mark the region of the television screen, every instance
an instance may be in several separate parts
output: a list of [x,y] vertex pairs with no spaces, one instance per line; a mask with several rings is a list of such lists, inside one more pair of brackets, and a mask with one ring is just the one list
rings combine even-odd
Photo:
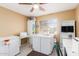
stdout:
[[62,26],[61,31],[64,32],[74,32],[74,27],[72,26]]

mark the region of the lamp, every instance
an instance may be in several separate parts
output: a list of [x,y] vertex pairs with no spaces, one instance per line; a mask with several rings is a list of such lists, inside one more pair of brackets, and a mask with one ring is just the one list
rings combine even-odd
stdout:
[[10,43],[10,39],[9,38],[5,38],[3,42],[4,42],[4,45],[9,45]]

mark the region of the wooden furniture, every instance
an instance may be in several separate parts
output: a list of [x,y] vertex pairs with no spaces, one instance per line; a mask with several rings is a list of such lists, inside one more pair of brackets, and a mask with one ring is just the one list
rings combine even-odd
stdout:
[[29,37],[23,37],[25,38],[20,38],[21,40],[21,45],[27,43],[29,39]]

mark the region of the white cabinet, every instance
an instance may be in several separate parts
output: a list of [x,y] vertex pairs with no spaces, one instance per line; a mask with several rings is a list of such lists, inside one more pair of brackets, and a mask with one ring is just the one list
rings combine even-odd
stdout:
[[54,44],[53,45],[54,40],[53,42],[53,37],[47,37],[49,36],[43,37],[45,36],[41,36],[35,35],[37,36],[33,36],[32,39],[33,43],[32,46],[34,51],[41,52],[41,53],[49,55],[52,51]]
[[[33,44],[32,47],[33,45],[33,50],[40,52],[40,38],[38,39],[37,40],[35,36],[33,39],[32,37],[33,41],[32,39],[33,43]],[[36,39],[34,39],[34,38],[35,38]]]
[[[75,36],[75,20],[65,20],[61,21],[61,27],[60,31],[61,29],[60,34],[60,43],[61,49],[63,46],[63,41],[65,38],[68,42],[70,39],[71,41],[73,37],[74,40]],[[68,39],[69,40],[67,40],[67,39]]]
[[16,40],[12,40],[8,48],[9,52],[9,55],[13,56],[14,55],[18,54],[20,51],[20,44],[19,46],[20,43]]
[[[72,55],[72,39],[62,39],[63,45],[63,49],[65,47],[67,55],[70,56]],[[64,51],[63,52],[64,54]]]
[[40,40],[41,42],[40,41],[41,45],[40,43],[41,47],[40,45],[41,49],[41,53],[42,52],[45,54],[50,54],[52,50],[51,37],[50,39],[46,37],[44,38],[43,38]]
[[74,39],[63,39],[63,45],[66,49],[67,55],[70,56],[79,56],[79,41],[77,41]]
[[8,46],[1,45],[3,46],[1,46],[0,44],[0,56],[8,56],[9,55],[8,51],[9,53]]
[[79,41],[76,41],[76,39],[73,40],[72,51],[72,55],[75,56],[79,56]]
[[9,45],[5,45],[4,42],[5,37],[0,37],[0,56],[13,56],[19,53],[20,51],[20,44],[21,46],[20,42],[21,44],[19,37],[17,36],[10,36],[8,37],[10,40]]

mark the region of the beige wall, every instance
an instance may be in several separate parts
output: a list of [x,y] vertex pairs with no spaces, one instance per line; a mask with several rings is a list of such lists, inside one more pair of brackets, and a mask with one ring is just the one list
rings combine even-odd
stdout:
[[[4,8],[0,7],[0,36],[7,35],[18,34],[20,32],[28,30],[27,29],[27,24],[26,26],[27,21],[27,17],[24,16],[17,13]],[[76,17],[77,25],[77,36],[79,36],[79,32],[78,28],[79,30],[78,24],[79,26],[79,7],[77,7],[76,11],[75,9],[74,10],[70,10],[57,13],[54,13],[47,15],[36,17],[37,19],[37,23],[38,25],[37,32],[41,31],[40,30],[40,28],[39,21],[47,19],[46,20],[48,19],[49,20],[54,17],[56,17],[60,23],[61,20],[75,20],[75,16],[78,16]],[[57,36],[59,39],[59,30],[60,26],[58,22],[58,36]],[[75,10],[76,12],[75,14]]]
[[0,7],[0,36],[8,35],[17,34],[23,31],[26,31],[26,19],[28,19],[24,16],[17,13],[4,8]]
[[78,7],[76,9],[76,29],[77,33],[76,31],[78,38],[79,36],[79,4]]
[[63,12],[55,13],[47,15],[37,17],[37,23],[39,27],[37,28],[37,32],[41,31],[40,30],[40,28],[39,21],[42,20],[46,20],[44,19],[48,20],[47,19],[49,20],[53,18],[53,17],[57,18],[59,23],[58,24],[57,30],[58,32],[57,36],[58,40],[60,36],[59,37],[60,27],[60,21],[63,20],[75,20],[75,9],[73,10],[65,11]]

